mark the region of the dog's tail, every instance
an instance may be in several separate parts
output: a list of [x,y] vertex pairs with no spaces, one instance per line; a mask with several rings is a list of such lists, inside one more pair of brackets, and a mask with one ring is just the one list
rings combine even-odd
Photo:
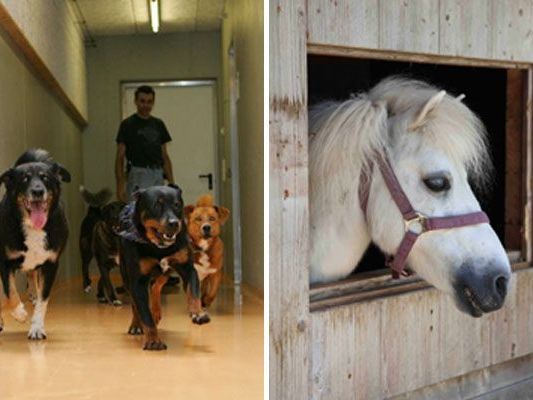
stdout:
[[33,162],[53,162],[52,158],[48,151],[41,149],[30,149],[23,153],[16,161],[15,166],[16,167],[22,164]]
[[106,204],[110,200],[112,193],[109,188],[104,188],[96,193],[92,193],[87,190],[82,184],[80,190],[81,195],[85,202],[91,207],[99,208]]
[[205,194],[207,195],[202,195],[197,201],[196,207],[212,207],[214,204],[214,200],[212,195],[210,194]]

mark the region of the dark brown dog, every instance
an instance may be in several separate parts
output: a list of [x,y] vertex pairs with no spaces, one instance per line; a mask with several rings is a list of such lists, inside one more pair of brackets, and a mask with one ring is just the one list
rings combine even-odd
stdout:
[[132,299],[133,318],[128,333],[134,335],[145,333],[144,350],[165,350],[167,345],[159,338],[156,324],[160,318],[160,305],[158,315],[153,303],[150,310],[149,295],[150,282],[155,279],[156,283],[151,288],[152,292],[167,281],[170,273],[173,269],[180,275],[187,293],[188,303],[193,323],[200,324],[209,322],[209,316],[201,309],[200,292],[200,284],[197,273],[193,265],[192,255],[189,248],[183,213],[183,203],[180,188],[174,185],[168,186],[155,186],[139,191],[135,194],[136,200],[125,207],[121,214],[120,221],[121,225],[119,250],[120,268],[124,283]]

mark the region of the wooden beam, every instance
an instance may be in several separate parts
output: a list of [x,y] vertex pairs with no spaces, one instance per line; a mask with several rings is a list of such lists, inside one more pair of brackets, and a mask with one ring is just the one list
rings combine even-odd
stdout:
[[87,125],[87,121],[70,99],[45,63],[27,39],[24,34],[13,19],[4,5],[0,4],[0,27],[12,48],[20,53],[36,77],[40,80],[50,89],[52,93],[59,101],[67,112],[73,119],[81,129]]
[[522,155],[524,132],[524,123],[525,105],[523,97],[526,78],[524,71],[516,69],[508,69],[507,74],[506,114],[505,163],[505,248],[515,250],[522,249],[523,236],[522,232],[523,218],[523,182],[524,180],[522,175],[523,159]]
[[532,222],[533,212],[533,181],[532,183],[533,175],[533,112],[532,108],[533,96],[533,68],[529,68],[527,71],[524,87],[525,110],[523,120],[524,126],[523,130],[525,134],[523,138],[524,157],[525,157],[524,163],[525,179],[524,188],[525,188],[523,204],[524,212],[523,232],[525,253],[525,260],[530,263],[533,259],[533,226]]
[[513,69],[528,69],[531,64],[519,62],[482,59],[452,56],[447,56],[384,50],[368,49],[308,43],[308,54],[354,58],[375,59],[389,61],[416,62],[421,63],[440,64],[479,67]]
[[307,102],[306,35],[306,0],[283,1],[270,1],[270,88],[269,92],[270,114],[270,130],[269,221],[270,229],[269,236],[270,334],[269,375],[270,399],[304,400],[309,398],[310,319],[309,308],[309,246]]

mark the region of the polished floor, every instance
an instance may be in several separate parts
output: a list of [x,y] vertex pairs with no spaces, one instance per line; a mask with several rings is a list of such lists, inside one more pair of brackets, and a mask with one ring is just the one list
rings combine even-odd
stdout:
[[[263,304],[253,296],[240,296],[231,288],[223,288],[211,310],[212,322],[206,325],[198,326],[191,323],[186,314],[183,292],[172,292],[163,296],[163,316],[160,326],[161,336],[168,346],[168,351],[150,352],[141,350],[141,337],[133,337],[126,333],[131,317],[131,308],[129,304],[118,307],[97,304],[94,292],[86,295],[81,289],[81,280],[57,283],[52,294],[45,325],[48,339],[38,342],[29,341],[26,336],[30,323],[19,324],[4,310],[5,329],[0,334],[0,399],[69,399],[126,399],[130,400],[175,399],[263,399]],[[31,303],[25,301],[26,308],[31,313]],[[243,305],[235,305],[240,298]]]

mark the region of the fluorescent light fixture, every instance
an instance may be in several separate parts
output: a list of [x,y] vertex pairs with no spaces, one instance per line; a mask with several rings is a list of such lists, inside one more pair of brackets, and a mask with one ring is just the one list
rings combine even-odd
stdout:
[[156,34],[159,30],[160,25],[159,10],[159,0],[149,0],[150,12],[150,16],[152,31]]

